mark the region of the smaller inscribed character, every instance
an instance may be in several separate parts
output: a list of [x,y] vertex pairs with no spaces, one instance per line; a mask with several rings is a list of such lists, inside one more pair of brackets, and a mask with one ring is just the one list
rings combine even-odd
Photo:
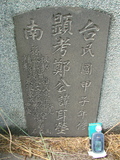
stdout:
[[78,118],[79,116],[82,120],[83,119],[87,116],[87,113],[84,111],[80,110],[78,114]]
[[38,46],[32,46],[30,51],[28,55],[24,55],[23,64],[24,69],[27,71],[27,75],[28,73],[30,74],[37,75],[35,74],[39,75],[43,74],[49,67],[49,64],[48,57],[43,56],[40,52]]
[[43,34],[43,32],[41,28],[39,28],[37,24],[35,24],[34,20],[31,19],[31,24],[26,26],[28,27],[25,29],[24,30],[26,40],[27,39],[32,38],[30,39],[36,40],[40,40],[42,38]]
[[82,65],[81,69],[81,73],[87,75],[91,75],[92,73],[92,64],[90,63],[84,63],[86,64]]
[[81,29],[79,31],[80,35],[82,33],[85,41],[92,40],[94,40],[95,34],[96,36],[96,30],[98,32],[100,30],[98,26],[91,21],[93,20],[88,20],[87,24]]
[[33,129],[32,133],[30,134],[35,135],[36,135],[38,131],[37,129]]
[[51,134],[51,130],[50,129],[46,129],[46,134]]
[[62,95],[60,95],[58,99],[59,103],[59,106],[64,106],[66,109],[67,104],[68,106],[70,96],[66,94]]
[[92,52],[92,43],[90,43],[85,46],[87,47],[82,47],[82,51],[83,51],[81,55],[82,56],[87,55],[85,54],[90,54],[91,57],[94,57],[94,54]]
[[61,56],[65,56],[67,52],[67,47],[71,45],[69,41],[71,40],[68,38],[65,39],[67,40],[63,39],[61,38],[63,37],[56,38],[57,40],[57,44],[53,45],[54,49],[55,47],[55,52],[54,50],[53,54],[57,52],[58,51],[60,51],[61,55]]
[[53,36],[60,35],[61,34],[62,35],[66,33],[69,33],[70,35],[74,34],[71,32],[71,25],[72,21],[71,18],[72,18],[71,14],[63,15],[62,16],[59,12],[58,14],[54,15],[53,16],[54,25],[52,25],[52,32]]
[[80,106],[85,106],[87,102],[88,103],[89,103],[89,99],[88,101],[86,96],[82,96],[84,97],[81,97],[81,99],[79,103],[82,105]]
[[84,130],[85,130],[85,129],[87,126],[87,120],[84,120],[80,122],[77,124],[77,130],[81,130],[79,129]]
[[70,61],[69,60],[65,61],[62,61],[61,57],[58,61],[55,59],[53,65],[54,69],[53,74],[56,75],[58,74],[60,77],[65,77],[65,72],[69,71],[70,69],[70,65],[69,67]]
[[90,87],[91,83],[91,81],[83,81],[82,83],[81,81],[81,86],[84,90],[86,93],[87,88]]
[[43,134],[44,132],[43,133],[44,125],[44,121],[40,119],[38,120],[37,121],[39,131]]
[[52,114],[53,115],[54,114],[53,110],[54,112],[54,106],[53,105],[49,105],[49,106],[48,110],[47,108],[48,114]]
[[47,120],[47,113],[43,112],[40,113],[40,118],[44,121],[46,118]]
[[31,109],[29,109],[27,105],[25,106],[27,106],[25,110],[27,114],[28,115],[32,115],[32,113]]

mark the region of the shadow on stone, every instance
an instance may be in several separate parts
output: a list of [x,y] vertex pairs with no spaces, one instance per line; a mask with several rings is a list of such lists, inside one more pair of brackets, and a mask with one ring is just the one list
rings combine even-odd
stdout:
[[[18,127],[14,127],[14,126],[9,126],[9,129],[10,129],[12,135],[25,135],[28,134],[27,129],[24,129],[22,128],[20,129]],[[7,127],[4,127],[0,129],[0,132],[1,134],[6,134],[9,133]],[[24,130],[22,131],[22,130]],[[25,131],[23,132],[23,131]],[[25,133],[27,133],[25,134]]]

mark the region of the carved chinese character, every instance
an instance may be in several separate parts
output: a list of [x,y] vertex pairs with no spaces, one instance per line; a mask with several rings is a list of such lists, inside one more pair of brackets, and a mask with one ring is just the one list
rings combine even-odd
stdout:
[[85,41],[92,40],[94,40],[95,34],[96,36],[96,30],[98,32],[100,30],[98,26],[91,21],[93,20],[88,20],[87,24],[81,29],[80,28],[79,33],[82,33]]
[[66,109],[67,104],[68,106],[69,99],[69,95],[65,94],[64,95],[60,95],[58,99],[59,103],[60,106],[64,106]]
[[44,73],[49,67],[49,62],[47,58],[49,58],[44,56],[40,53],[38,46],[32,46],[29,54],[28,55],[24,55],[23,64],[24,69],[27,71],[27,74],[32,76],[33,78],[33,74],[34,76],[37,72],[37,75],[40,75]]
[[66,134],[65,130],[66,131],[69,130],[68,125],[67,127],[67,123],[63,122],[64,123],[60,122],[57,124],[56,125],[55,131],[56,129],[58,131],[57,134]]
[[36,128],[32,130],[34,131],[31,132],[31,134],[36,135],[37,133],[37,129]]
[[94,57],[94,54],[92,52],[92,43],[90,43],[85,46],[87,47],[82,47],[82,51],[83,51],[81,55],[82,56],[87,55],[85,54],[90,54],[91,57]]
[[79,103],[82,105],[80,106],[85,106],[87,102],[88,103],[89,103],[89,99],[88,101],[86,96],[82,96],[84,97],[81,97],[81,99]]
[[40,119],[38,120],[37,121],[39,133],[44,134],[44,130],[43,132],[44,128],[44,121]]
[[72,19],[71,21],[72,15],[70,14],[66,14],[68,15],[64,15],[63,18],[63,34],[67,33],[67,31],[70,35],[74,35],[73,34],[71,31],[71,27]]
[[49,105],[47,109],[48,110],[48,114],[52,114],[53,116],[54,112],[54,106],[53,105]]
[[24,30],[26,40],[27,39],[32,38],[30,39],[36,40],[40,40],[42,38],[43,34],[43,32],[41,28],[39,28],[37,24],[35,24],[34,20],[31,19],[31,24],[26,26],[28,27],[25,29]]
[[51,130],[50,129],[46,129],[46,134],[51,134]]
[[78,117],[80,117],[82,119],[86,118],[87,114],[85,111],[80,110],[78,113]]
[[91,75],[92,73],[92,64],[90,63],[85,63],[83,66],[82,64],[81,73],[87,75]]
[[62,15],[59,13],[55,15],[53,15],[54,25],[52,27],[52,34],[55,36],[59,34],[62,34]]
[[58,110],[57,112],[56,110],[57,116],[57,120],[61,120],[61,118],[64,122],[66,118],[66,114],[67,110]]
[[25,110],[29,116],[30,114],[31,116],[32,112],[31,109],[27,108],[30,106],[25,105],[27,106]]
[[62,24],[62,17],[61,13],[56,13],[58,14],[53,15],[53,20],[55,25],[58,24]]
[[83,120],[77,124],[77,130],[85,130],[85,128],[86,128],[88,124],[87,125],[87,120]]
[[61,55],[61,56],[65,56],[65,55],[67,52],[67,47],[71,45],[69,42],[71,40],[68,38],[65,39],[67,40],[63,39],[61,38],[63,37],[56,38],[57,40],[57,44],[53,45],[54,49],[55,47],[55,52],[54,50],[53,54],[57,52],[58,51],[60,51]]
[[61,81],[58,81],[58,82],[55,87],[56,87],[58,92],[60,93],[66,91],[66,87],[70,87],[70,83],[69,85],[63,78],[60,78]]
[[52,29],[52,33],[54,36],[62,34],[62,35],[66,33],[69,33],[70,35],[74,34],[71,32],[71,27],[72,19],[71,21],[72,15],[71,14],[63,15],[60,14],[62,13],[57,13],[59,14],[53,15],[54,26],[53,24]]
[[43,56],[40,52],[38,48],[38,46],[32,46],[31,50],[31,54],[30,55],[32,60],[33,66],[36,71],[37,68],[38,74],[41,70],[42,73],[49,68],[49,61],[47,59],[48,57]]
[[55,87],[56,87],[58,92],[61,93],[61,92],[65,92],[66,90],[65,86],[59,81],[58,82]]
[[66,122],[66,114],[67,110],[60,110],[55,112],[57,112],[57,121],[59,121],[57,125],[56,123],[56,128],[55,129],[57,132],[57,134],[65,134],[65,131],[69,130],[69,129]]
[[62,61],[61,57],[58,61],[55,59],[53,64],[54,66],[53,65],[54,69],[53,72],[56,76],[57,74],[61,77],[65,77],[65,72],[66,72],[70,70],[70,65],[69,67],[70,61],[68,60],[66,61]]
[[43,120],[47,119],[47,112],[41,112],[40,115],[41,119]]
[[84,90],[86,93],[87,88],[90,87],[91,83],[91,81],[83,81],[82,83],[81,81],[81,86]]

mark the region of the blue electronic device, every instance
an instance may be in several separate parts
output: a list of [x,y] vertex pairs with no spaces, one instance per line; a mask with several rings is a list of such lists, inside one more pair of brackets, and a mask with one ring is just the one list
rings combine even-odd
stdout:
[[107,155],[104,149],[104,134],[102,132],[102,123],[90,123],[88,127],[88,133],[90,141],[90,151],[89,149],[88,154],[94,158],[101,158],[106,156]]
[[91,148],[92,146],[92,151],[96,153],[99,153],[104,151],[104,134],[103,133],[95,132],[97,133],[93,133],[91,141],[92,145]]

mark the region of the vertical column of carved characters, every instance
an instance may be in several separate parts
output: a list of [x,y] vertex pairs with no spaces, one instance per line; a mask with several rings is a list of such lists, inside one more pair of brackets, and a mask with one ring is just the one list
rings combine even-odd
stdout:
[[[68,87],[72,86],[67,82],[65,78],[66,72],[68,72],[70,69],[70,62],[69,60],[65,61],[63,61],[64,56],[67,54],[67,49],[70,45],[71,47],[70,38],[68,37],[63,38],[63,35],[69,34],[70,36],[74,34],[72,33],[71,29],[72,19],[72,15],[70,14],[63,15],[60,13],[57,14],[53,15],[52,35],[55,37],[56,41],[56,42],[53,46],[54,52],[53,50],[53,54],[61,53],[60,54],[61,58],[58,60],[59,59],[54,59],[53,66],[53,73],[55,76],[59,76],[60,79],[59,80],[55,86],[55,89],[56,87],[58,94],[59,92],[58,99],[58,104],[60,108],[62,108],[61,107],[65,109],[67,107],[69,100],[70,95],[67,92],[67,87]],[[60,126],[62,124],[59,124],[59,128]],[[61,133],[62,135],[62,132]]]
[[[72,16],[71,14],[63,15],[60,13],[53,15],[53,22],[54,24],[52,26],[52,35],[55,36],[60,36],[56,38],[57,42],[54,46],[53,44],[53,48],[55,48],[54,52],[52,53],[54,54],[59,51],[59,52],[63,58],[66,55],[67,51],[67,46],[68,46],[72,45],[69,43],[70,39],[68,38],[66,38],[66,40],[62,38],[62,34],[63,35],[67,33],[69,33],[69,35],[70,35],[74,34],[71,31],[71,27],[72,19],[71,21]],[[58,59],[60,60],[55,59],[53,65],[54,65],[54,69],[53,74],[56,75],[58,74],[60,76],[60,80],[57,84],[56,86],[57,86],[59,92],[66,91],[65,86],[71,86],[64,80],[65,74],[65,70],[69,70],[70,68],[69,66],[68,69],[66,69],[69,63],[70,63],[68,59],[67,65],[66,63],[65,65],[66,61],[63,65],[62,60],[62,58]]]
[[[80,34],[82,34],[83,38],[86,43],[86,46],[81,48],[83,49],[82,50],[81,57],[87,56],[91,56],[89,57],[94,58],[95,55],[94,54],[92,50],[92,46],[95,39],[96,33],[97,35],[96,31],[97,32],[100,30],[98,26],[91,21],[93,20],[88,20],[87,24],[81,29],[79,31]],[[87,113],[85,112],[83,107],[85,107],[89,102],[89,101],[86,95],[81,97],[79,103],[82,108],[82,109],[79,110],[78,118],[80,119],[78,124],[77,125],[77,129],[80,129],[81,127],[82,130],[86,128],[84,127],[87,127],[87,122],[86,117]],[[87,62],[81,65],[81,74],[85,76],[87,75],[87,77],[92,75],[92,70],[93,66],[91,62]],[[80,86],[82,87],[84,93],[88,92],[87,91],[90,87],[92,83],[90,79],[88,79],[88,80],[80,82]]]
[[[24,68],[28,67],[27,68],[27,73],[28,71],[27,77],[26,84],[25,84],[28,96],[28,101],[32,107],[31,109],[34,116],[34,120],[37,122],[39,122],[39,124],[38,128],[42,131],[44,127],[44,121],[50,112],[47,108],[48,108],[48,104],[49,106],[53,106],[49,104],[51,103],[45,103],[48,101],[49,89],[49,80],[44,75],[45,71],[49,68],[49,63],[47,59],[40,53],[39,48],[40,47],[36,46],[32,45],[30,53],[26,59],[25,60],[27,59],[27,64],[26,66],[26,62]],[[30,24],[26,26],[26,27],[24,30],[24,36],[26,40],[32,39],[34,41],[39,41],[41,40],[43,35],[43,30],[34,22],[36,21],[31,18],[30,20]],[[37,132],[35,129],[33,132]]]
[[[23,65],[24,63],[24,68],[26,72],[27,76],[25,84],[25,86],[27,97],[27,103],[25,108],[26,108],[28,113],[31,113],[32,110],[32,114],[33,112],[35,116],[36,115],[36,111],[35,113],[37,106],[36,100],[36,96],[38,93],[36,90],[36,85],[37,85],[36,83],[38,79],[37,70],[39,67],[37,61],[38,63],[39,53],[38,46],[32,46],[30,53],[26,56],[24,56]],[[35,20],[31,19],[30,20],[30,24],[27,25],[26,28],[22,29],[24,30],[24,36],[26,40],[32,39],[34,41],[38,40],[37,41],[41,40],[43,34],[43,30],[35,23]]]

